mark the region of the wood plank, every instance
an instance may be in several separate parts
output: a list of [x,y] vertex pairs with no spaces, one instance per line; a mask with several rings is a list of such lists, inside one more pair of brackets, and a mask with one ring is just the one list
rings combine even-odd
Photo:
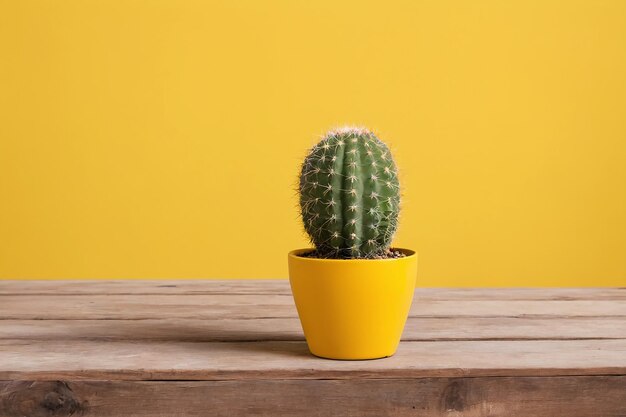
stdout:
[[[46,281],[0,281],[0,295],[120,295],[167,295],[194,294],[198,295],[219,294],[258,294],[291,295],[288,281],[284,279],[276,280],[114,280],[110,281],[96,280]],[[416,298],[427,300],[576,300],[626,300],[626,288],[591,288],[416,288]]]
[[[35,319],[40,320],[63,319],[112,319],[193,318],[280,318],[297,317],[297,312],[291,296],[245,294],[233,295],[214,294],[210,295],[77,295],[73,296],[57,295],[36,296],[28,295],[3,296],[0,302],[0,319]],[[413,304],[410,313],[411,317],[448,317],[452,316],[465,317],[530,317],[552,316],[573,317],[600,316],[626,317],[626,300],[573,300],[569,301],[557,300],[548,301],[492,300],[473,301],[455,300],[442,301],[416,299]]]
[[[295,318],[271,318],[251,320],[223,319],[215,320],[201,319],[96,320],[3,320],[0,327],[0,339],[51,340],[139,340],[205,342],[218,341],[298,341],[304,340],[299,320]],[[579,339],[626,339],[626,320],[620,317],[608,318],[587,317],[583,318],[474,318],[463,317],[441,318],[415,317],[408,319],[403,336],[404,341],[450,340],[556,340]]]
[[273,417],[291,416],[308,417],[331,416],[354,417],[440,417],[491,417],[496,416],[519,417],[552,417],[557,416],[580,417],[622,417],[626,415],[626,376],[577,376],[573,377],[531,377],[511,378],[507,377],[398,379],[380,380],[302,380],[280,381],[257,380],[239,381],[183,381],[177,382],[111,381],[0,381],[0,414],[4,417],[67,417],[79,415],[86,417],[149,417],[194,416],[235,417],[251,415]]
[[206,342],[114,341],[107,342],[78,340],[58,341],[0,340],[0,380],[49,380],[82,379],[144,380],[283,379],[415,378],[436,377],[501,376],[622,375],[626,375],[626,339],[617,340],[521,341],[453,341],[403,342],[394,357],[373,361],[331,361],[313,357],[308,351],[305,342]]
[[137,282],[68,282],[55,287],[56,281],[40,286],[0,281],[0,416],[169,416],[173,415],[260,416],[497,416],[626,416],[626,300],[623,289],[515,289],[419,289],[398,353],[393,357],[375,361],[330,361],[313,357],[306,348],[287,281],[186,281],[181,285],[169,281]]

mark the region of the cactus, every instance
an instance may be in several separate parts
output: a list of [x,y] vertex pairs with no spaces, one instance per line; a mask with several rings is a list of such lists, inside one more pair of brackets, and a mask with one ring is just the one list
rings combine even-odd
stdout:
[[383,256],[388,251],[397,226],[400,200],[397,170],[388,147],[368,129],[347,127],[331,131],[309,152],[302,165],[299,184],[301,213],[305,229],[316,249],[316,256],[324,258],[373,258]]

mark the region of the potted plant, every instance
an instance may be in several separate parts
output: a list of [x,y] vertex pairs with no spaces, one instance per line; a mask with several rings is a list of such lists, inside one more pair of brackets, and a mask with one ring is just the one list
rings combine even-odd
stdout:
[[347,127],[330,131],[307,155],[302,165],[299,184],[301,214],[305,229],[315,249],[294,250],[288,256],[290,284],[309,349],[316,356],[334,359],[372,359],[392,356],[397,349],[412,301],[417,273],[417,254],[412,250],[389,247],[397,227],[400,204],[400,192],[396,166],[388,147],[368,129]]

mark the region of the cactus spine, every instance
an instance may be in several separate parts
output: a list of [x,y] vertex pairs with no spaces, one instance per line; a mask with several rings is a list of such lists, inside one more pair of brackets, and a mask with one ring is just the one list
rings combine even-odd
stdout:
[[330,132],[309,152],[302,166],[300,177],[300,207],[305,229],[316,248],[318,256],[326,258],[372,258],[382,255],[388,250],[397,227],[400,199],[396,165],[387,146],[371,132],[362,128],[341,128]]

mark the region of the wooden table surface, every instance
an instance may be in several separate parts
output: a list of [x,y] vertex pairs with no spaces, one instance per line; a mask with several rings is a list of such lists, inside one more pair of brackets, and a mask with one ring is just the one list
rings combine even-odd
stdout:
[[626,289],[417,289],[401,345],[394,357],[371,361],[336,361],[320,359],[309,355],[287,281],[247,281],[0,281],[0,417],[79,416],[159,417],[164,416],[518,416],[530,417],[626,416]]

